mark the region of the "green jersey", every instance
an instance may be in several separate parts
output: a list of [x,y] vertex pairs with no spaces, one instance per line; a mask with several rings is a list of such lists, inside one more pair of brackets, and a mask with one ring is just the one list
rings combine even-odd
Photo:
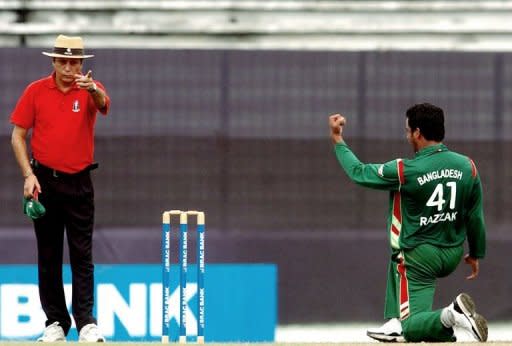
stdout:
[[335,145],[335,153],[338,161],[352,181],[366,187],[390,191],[390,202],[387,226],[391,247],[395,249],[410,249],[425,243],[441,247],[450,247],[462,245],[467,235],[470,256],[474,258],[484,258],[486,239],[482,203],[482,189],[479,175],[474,163],[470,158],[449,150],[444,144],[438,144],[424,148],[417,153],[413,159],[396,159],[383,164],[363,164],[344,142]]

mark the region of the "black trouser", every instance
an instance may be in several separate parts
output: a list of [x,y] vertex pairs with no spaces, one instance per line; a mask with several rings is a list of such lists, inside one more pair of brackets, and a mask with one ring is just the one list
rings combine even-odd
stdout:
[[35,234],[37,239],[38,255],[39,294],[42,306],[47,318],[46,326],[58,321],[67,335],[71,325],[71,320],[66,307],[62,275],[64,230],[66,230],[72,276],[72,312],[78,331],[85,325],[91,323],[96,323],[92,313],[94,302],[94,267],[92,259],[92,239],[94,219],[94,192],[89,170],[71,175],[60,174],[39,165],[33,169],[43,190],[38,199],[46,207],[46,215],[34,221]]

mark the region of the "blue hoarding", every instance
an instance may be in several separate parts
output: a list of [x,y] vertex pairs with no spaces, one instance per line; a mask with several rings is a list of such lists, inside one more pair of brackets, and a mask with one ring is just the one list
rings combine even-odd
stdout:
[[[277,267],[272,264],[211,264],[206,266],[205,285],[205,340],[217,342],[241,341],[246,342],[273,342],[277,320]],[[161,282],[162,270],[160,265],[95,265],[95,314],[98,320],[98,324],[108,341],[160,341],[162,324],[162,286]],[[45,316],[40,306],[37,285],[37,267],[33,265],[2,265],[0,269],[0,339],[27,340],[38,338],[44,326]],[[187,337],[193,341],[197,332],[197,287],[194,264],[188,272],[187,289]],[[177,266],[171,266],[170,316],[171,320],[171,340],[177,340],[179,320],[179,304],[178,271]],[[71,277],[69,266],[65,266],[64,279],[67,304],[71,311]],[[74,324],[68,336],[69,342],[77,339]]]

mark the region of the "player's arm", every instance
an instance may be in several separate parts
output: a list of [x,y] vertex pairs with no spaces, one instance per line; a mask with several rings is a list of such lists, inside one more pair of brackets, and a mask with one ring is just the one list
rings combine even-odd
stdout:
[[483,210],[483,193],[479,174],[473,161],[470,160],[472,168],[473,178],[468,203],[465,207],[467,211],[465,219],[469,249],[469,253],[465,256],[464,260],[471,268],[471,274],[466,278],[470,280],[475,279],[479,273],[479,259],[485,257],[486,247],[486,234]]
[[469,246],[469,255],[476,259],[484,257],[486,252],[486,234],[483,210],[483,196],[481,183],[479,175],[477,175],[474,182],[471,193],[470,203],[468,207],[467,219],[466,223],[467,227],[467,235]]
[[400,183],[399,180],[397,165],[395,160],[389,162],[384,164],[366,164],[361,162],[344,141],[342,135],[343,127],[346,122],[345,118],[338,114],[330,116],[329,121],[331,132],[331,139],[334,145],[334,149],[337,160],[351,180],[356,183],[363,186],[377,189],[390,190],[398,189]]

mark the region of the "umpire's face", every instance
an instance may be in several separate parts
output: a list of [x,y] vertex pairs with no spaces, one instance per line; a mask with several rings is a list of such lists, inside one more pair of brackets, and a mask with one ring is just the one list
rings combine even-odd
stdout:
[[75,74],[80,74],[81,72],[83,59],[75,58],[54,58],[52,64],[54,68],[56,75],[56,79],[65,85],[71,85],[75,80]]

